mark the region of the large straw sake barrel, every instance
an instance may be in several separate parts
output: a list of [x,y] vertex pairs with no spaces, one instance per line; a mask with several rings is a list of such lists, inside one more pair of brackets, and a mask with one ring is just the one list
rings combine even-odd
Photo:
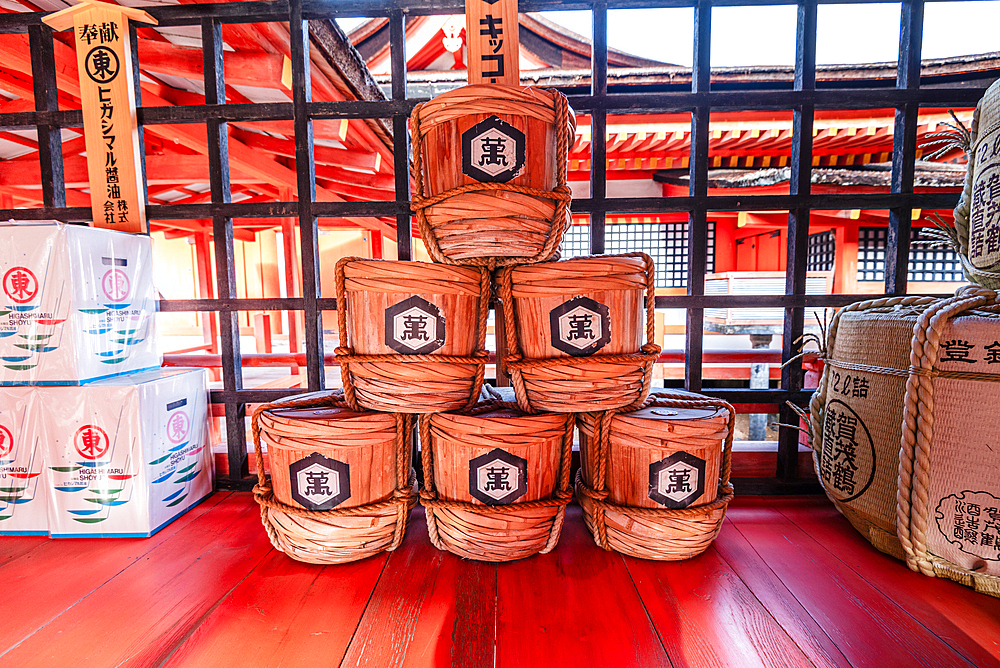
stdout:
[[486,268],[451,266],[427,263],[372,260],[348,257],[340,260],[336,267],[338,318],[341,346],[335,351],[341,366],[346,399],[350,405],[382,411],[412,413],[453,410],[474,404],[481,388],[488,353],[484,350],[491,279]]
[[421,416],[421,442],[424,482],[421,499],[426,508],[429,536],[435,546],[466,558],[487,561],[509,561],[552,550],[558,542],[567,506],[571,498],[570,471],[573,430],[573,415],[553,413],[530,415],[520,411],[515,403],[489,399],[466,411]]
[[579,415],[581,466],[577,489],[585,520],[598,546],[644,559],[677,560],[693,557],[706,550],[719,531],[728,503],[733,496],[729,481],[734,412],[727,402],[690,393],[666,391],[650,395],[639,408],[625,412],[584,413]]
[[954,211],[954,229],[949,231],[968,280],[989,289],[1000,289],[1000,190],[997,186],[1000,173],[1000,84],[998,80],[990,86],[978,104],[973,119],[969,141],[968,161],[963,192]]
[[555,252],[571,220],[569,205],[571,197],[566,177],[568,151],[575,138],[575,117],[564,96],[553,90],[482,84],[466,86],[443,94],[414,108],[410,121],[413,146],[413,208],[424,241],[432,258],[440,263],[496,266],[549,260]]
[[580,412],[614,409],[641,403],[649,389],[652,367],[661,349],[654,342],[654,296],[652,259],[642,253],[584,257],[562,261],[505,268],[498,274],[498,292],[502,304],[508,352],[505,362],[523,411]]
[[952,298],[900,297],[862,302],[844,308],[836,315],[828,335],[825,371],[810,405],[810,431],[818,477],[838,509],[876,548],[906,561],[913,570],[954,579],[989,594],[1000,595],[1000,435],[996,411],[1000,403],[1000,303],[995,292],[969,286]]
[[[297,560],[313,563],[340,563],[361,559],[398,546],[403,538],[409,514],[416,502],[415,475],[410,465],[413,419],[404,415],[351,410],[339,389],[302,395],[260,406],[254,413],[252,424],[259,481],[253,493],[261,506],[262,520],[273,545]],[[265,477],[262,448],[267,447],[272,475],[269,480]]]

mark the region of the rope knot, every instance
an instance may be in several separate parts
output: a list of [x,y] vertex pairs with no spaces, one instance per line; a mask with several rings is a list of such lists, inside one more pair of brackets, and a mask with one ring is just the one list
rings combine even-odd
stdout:
[[342,357],[353,356],[354,352],[353,347],[345,347],[337,346],[334,351],[335,356]]
[[654,354],[658,355],[661,351],[661,347],[659,345],[652,343],[647,343],[642,345],[640,349],[643,353],[648,354]]

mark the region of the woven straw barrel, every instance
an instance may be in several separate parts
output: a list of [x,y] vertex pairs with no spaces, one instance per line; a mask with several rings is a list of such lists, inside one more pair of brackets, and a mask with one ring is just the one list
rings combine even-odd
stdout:
[[954,211],[955,239],[965,275],[970,281],[989,289],[1000,289],[1000,191],[997,187],[1000,172],[1000,113],[1000,80],[990,86],[977,106],[972,125],[966,176],[963,192]]
[[648,393],[652,367],[661,349],[654,342],[653,260],[643,253],[597,256],[502,269],[498,278],[509,356],[505,359],[520,406],[526,411],[577,412],[614,409],[640,403]]
[[574,419],[568,414],[525,414],[512,403],[489,400],[466,412],[421,416],[421,443],[425,480],[422,501],[427,509],[429,534],[433,545],[463,557],[486,561],[510,561],[550,551],[558,541],[567,505],[571,497],[569,474]]
[[[403,415],[352,411],[347,405],[340,390],[302,395],[262,406],[253,415],[253,433],[258,465],[258,484],[253,493],[261,508],[263,522],[273,545],[297,560],[313,563],[340,563],[361,559],[398,546],[403,536],[410,511],[416,502],[415,476],[410,466],[412,419]],[[263,470],[262,445],[267,447],[271,465],[271,477],[268,481]]]
[[579,414],[581,469],[576,487],[586,522],[598,545],[635,557],[660,560],[681,560],[701,554],[718,534],[732,491],[729,481],[734,412],[725,402],[694,394],[665,392],[651,395],[637,411]]
[[1000,312],[995,292],[971,287],[948,299],[901,297],[852,304],[837,314],[828,336],[826,364],[820,386],[811,403],[810,429],[817,474],[828,495],[854,526],[875,546],[926,574],[948,577],[993,595],[1000,595],[1000,452],[1000,424],[994,415],[1000,402]]
[[[566,178],[568,151],[574,140],[575,118],[563,95],[553,90],[479,84],[452,90],[416,107],[410,117],[414,156],[413,171],[414,196],[412,205],[427,249],[435,262],[491,266],[548,260],[555,252],[572,217],[568,205],[571,198]],[[484,155],[475,140],[485,134],[511,148],[502,155]],[[489,172],[479,170],[482,163]]]
[[340,340],[348,344],[336,351],[342,370],[346,399],[350,405],[380,411],[414,413],[454,410],[474,403],[481,387],[488,354],[484,349],[490,285],[488,272],[485,268],[448,266],[436,264],[344,258],[337,263],[336,274]]

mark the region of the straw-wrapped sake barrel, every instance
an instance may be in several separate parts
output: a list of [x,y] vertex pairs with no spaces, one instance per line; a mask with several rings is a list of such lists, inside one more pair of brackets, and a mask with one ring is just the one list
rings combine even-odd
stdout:
[[[255,411],[252,423],[258,473],[254,497],[261,506],[262,520],[273,545],[295,559],[312,563],[341,563],[360,559],[397,548],[403,537],[409,515],[416,502],[415,475],[410,465],[413,418],[404,415],[350,410],[339,389],[308,394],[263,405]],[[262,452],[265,446],[270,457],[271,479],[265,477]]]
[[571,498],[570,471],[574,416],[566,414],[525,414],[512,402],[486,400],[468,411],[421,416],[421,444],[424,479],[421,501],[426,508],[429,536],[434,546],[467,558],[486,561],[509,561],[551,551],[558,542],[567,506]]
[[485,348],[490,282],[488,270],[480,267],[461,267],[427,263],[372,260],[348,257],[339,261],[336,267],[338,318],[341,346],[335,351],[341,366],[346,399],[350,405],[388,412],[418,413],[453,410],[474,404],[481,388],[488,354]]
[[627,412],[584,413],[579,415],[581,468],[576,487],[587,525],[599,546],[635,557],[660,560],[679,560],[693,557],[707,549],[721,527],[727,505],[733,496],[729,481],[734,415],[732,407],[723,401],[689,393],[675,392],[650,395],[640,408]]
[[571,220],[569,205],[571,197],[566,177],[568,151],[575,137],[575,117],[564,96],[553,90],[484,84],[467,86],[445,93],[416,107],[411,115],[411,134],[413,145],[413,207],[424,243],[435,262],[490,266],[545,261],[554,255]]
[[990,86],[978,104],[973,119],[969,141],[970,145],[964,189],[954,213],[954,242],[966,276],[969,280],[989,289],[1000,290],[1000,187],[1000,121],[1000,80]]
[[810,432],[818,478],[837,507],[876,548],[906,561],[913,570],[953,579],[992,595],[1000,594],[1000,431],[996,414],[1000,401],[1000,303],[995,292],[969,286],[952,298],[900,297],[862,302],[844,308],[836,315],[829,332],[824,373],[810,407]]
[[501,269],[498,278],[508,352],[505,362],[523,411],[581,412],[613,409],[641,403],[649,391],[652,368],[661,348],[654,344],[654,293],[652,260],[644,253],[598,256]]

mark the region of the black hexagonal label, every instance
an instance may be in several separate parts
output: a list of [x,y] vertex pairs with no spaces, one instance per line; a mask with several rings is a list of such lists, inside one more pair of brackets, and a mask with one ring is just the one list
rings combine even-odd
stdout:
[[610,342],[610,311],[608,307],[586,297],[578,296],[550,310],[550,322],[551,342],[553,347],[573,356],[583,356],[595,353]]
[[526,468],[527,464],[526,460],[501,449],[495,449],[469,461],[469,491],[474,498],[488,505],[505,505],[511,503],[525,494],[527,490]]
[[292,498],[306,509],[319,511],[332,509],[351,497],[350,480],[348,464],[314,453],[289,465],[289,472]]
[[668,508],[684,508],[690,506],[694,500],[703,495],[705,488],[705,475],[706,465],[704,460],[682,451],[649,465],[649,498]]
[[414,296],[385,309],[385,345],[402,354],[429,354],[442,347],[445,341],[445,320],[437,306],[418,296]]
[[519,175],[524,167],[526,139],[524,133],[494,115],[482,121],[464,132],[462,136],[462,161],[464,174],[481,182],[507,182]]

